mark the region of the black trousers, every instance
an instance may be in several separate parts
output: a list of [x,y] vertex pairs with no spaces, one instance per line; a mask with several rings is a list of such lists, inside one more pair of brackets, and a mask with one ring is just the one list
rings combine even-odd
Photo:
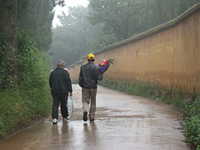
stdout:
[[60,102],[61,104],[61,113],[63,118],[67,118],[68,116],[67,101],[67,95],[63,95],[64,94],[60,95],[54,95],[53,97],[52,112],[52,116],[53,120],[54,118],[58,119],[58,109]]

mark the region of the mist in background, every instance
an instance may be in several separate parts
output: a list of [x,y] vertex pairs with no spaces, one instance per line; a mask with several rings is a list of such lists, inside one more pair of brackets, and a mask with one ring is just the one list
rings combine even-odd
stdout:
[[[53,68],[55,68],[57,61],[61,59],[65,61],[67,67],[74,63],[80,60],[89,53],[92,53],[102,49],[109,45],[116,43],[134,36],[146,31],[159,25],[167,22],[175,18],[192,6],[199,2],[200,0],[175,0],[177,1],[171,0],[166,1],[164,0],[112,0],[108,1],[102,0],[98,0],[80,1],[84,3],[77,3],[72,4],[73,0],[69,1],[65,1],[67,5],[61,9],[60,5],[57,9],[56,15],[58,18],[54,18],[53,25],[53,40],[49,50],[49,54],[51,55]],[[60,11],[60,9],[65,11]]]

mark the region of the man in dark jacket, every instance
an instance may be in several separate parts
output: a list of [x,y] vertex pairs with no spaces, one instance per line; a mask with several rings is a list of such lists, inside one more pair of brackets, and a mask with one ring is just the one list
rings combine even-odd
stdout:
[[[102,80],[103,78],[102,74],[99,73],[99,70],[95,64],[94,65],[95,58],[93,54],[89,54],[88,57],[88,63],[82,66],[81,66],[80,70],[79,79],[79,84],[82,88],[82,96],[83,114],[83,120],[86,121],[87,121],[87,115],[89,111],[89,115],[90,121],[94,121],[95,114],[96,108],[96,100],[97,88],[98,80]],[[89,105],[90,103],[90,107],[89,109]]]
[[67,106],[67,100],[68,94],[70,91],[70,96],[72,96],[72,89],[71,80],[69,74],[65,69],[64,71],[65,63],[65,62],[61,60],[60,59],[57,65],[57,68],[51,72],[49,79],[49,83],[51,88],[51,93],[53,98],[52,113],[53,124],[55,124],[57,123],[58,115],[58,109],[60,102],[61,104],[61,112],[63,119],[63,121],[67,121],[68,117],[69,118]]

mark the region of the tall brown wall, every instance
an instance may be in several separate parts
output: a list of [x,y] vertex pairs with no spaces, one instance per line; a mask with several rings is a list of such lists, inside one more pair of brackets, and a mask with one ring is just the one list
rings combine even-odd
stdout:
[[[100,62],[104,59],[113,58],[116,60],[115,64],[110,66],[109,70],[104,74],[104,78],[113,80],[132,81],[144,81],[149,83],[180,90],[193,91],[194,89],[198,92],[200,92],[200,4],[182,15],[177,19],[146,32],[142,34],[122,42],[110,46],[99,52],[95,53],[96,59],[96,63]],[[77,79],[79,74],[80,68],[81,65],[87,62],[86,58],[81,62],[77,63],[70,67],[70,74],[72,79]]]

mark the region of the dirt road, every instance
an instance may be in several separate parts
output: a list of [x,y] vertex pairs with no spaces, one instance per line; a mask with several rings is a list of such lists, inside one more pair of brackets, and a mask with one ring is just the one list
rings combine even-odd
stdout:
[[123,150],[189,150],[189,149],[184,142],[181,141],[185,139],[183,132],[180,119],[181,119],[180,114],[173,109],[173,107],[151,99],[136,96],[128,95],[124,93],[98,86],[96,119],[95,122],[90,123],[89,121],[85,123],[82,121],[81,98],[81,90],[78,85],[73,85],[73,91],[74,89],[73,97],[75,105],[75,109],[69,121],[63,123],[60,115],[59,120],[57,125],[53,125],[50,117],[34,126],[13,136],[4,142],[0,144],[0,150]]

